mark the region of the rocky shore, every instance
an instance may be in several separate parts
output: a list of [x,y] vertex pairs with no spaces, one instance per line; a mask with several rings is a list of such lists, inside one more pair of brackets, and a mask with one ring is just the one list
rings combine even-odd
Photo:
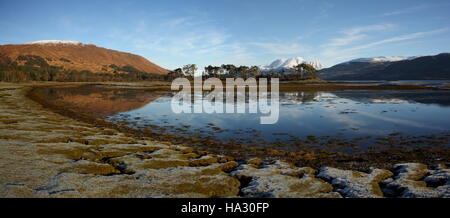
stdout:
[[429,166],[418,163],[399,163],[390,169],[370,169],[364,172],[325,167],[317,169],[306,167],[297,167],[282,161],[266,163],[258,159],[252,159],[245,162],[237,162],[233,158],[206,152],[197,152],[192,148],[135,136],[115,130],[77,121],[45,109],[39,104],[27,98],[26,93],[31,87],[27,85],[0,84],[0,175],[0,197],[281,197],[342,198],[418,197],[433,198],[450,197],[450,171],[445,164]]

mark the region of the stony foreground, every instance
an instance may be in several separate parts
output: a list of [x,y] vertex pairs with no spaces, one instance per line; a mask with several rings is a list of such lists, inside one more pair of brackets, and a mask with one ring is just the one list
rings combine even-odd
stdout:
[[232,158],[200,152],[194,152],[192,148],[154,141],[149,138],[140,138],[110,129],[100,128],[59,115],[43,108],[37,103],[25,98],[28,86],[2,84],[0,90],[0,197],[284,197],[338,198],[342,197],[363,198],[394,197],[422,197],[431,198],[450,197],[450,170],[445,165],[429,166],[417,163],[396,164],[391,170],[373,169],[363,172],[328,168],[314,169],[307,167],[295,167],[280,160],[269,164],[255,158],[244,163],[236,163]]

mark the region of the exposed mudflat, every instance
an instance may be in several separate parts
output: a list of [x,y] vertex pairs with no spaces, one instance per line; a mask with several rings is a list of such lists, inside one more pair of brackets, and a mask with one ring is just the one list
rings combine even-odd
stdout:
[[389,169],[368,168],[362,172],[329,167],[316,168],[297,166],[284,161],[263,161],[257,158],[239,160],[213,152],[198,151],[188,146],[184,146],[123,132],[93,123],[81,122],[51,111],[25,97],[31,87],[27,85],[0,84],[0,175],[0,197],[322,197],[450,197],[450,171],[445,163],[437,165],[425,165],[418,163],[396,163]]

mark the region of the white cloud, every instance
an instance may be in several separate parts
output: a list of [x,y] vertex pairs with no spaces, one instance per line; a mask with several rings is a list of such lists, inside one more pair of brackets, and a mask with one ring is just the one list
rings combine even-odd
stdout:
[[173,17],[168,17],[169,15],[153,17],[151,21],[147,20],[142,20],[130,25],[128,29],[122,29],[114,28],[109,32],[108,36],[112,38],[119,39],[132,43],[134,47],[138,49],[167,54],[175,57],[188,57],[202,53],[206,50],[216,50],[226,45],[231,36],[225,29],[209,24],[210,20],[208,18],[198,15],[192,14],[187,16]]
[[236,41],[230,33],[224,28],[217,26],[214,20],[211,20],[207,17],[191,16],[177,17],[164,20],[161,25],[168,28],[154,28],[145,22],[139,22],[134,25],[133,31],[122,31],[122,34],[116,30],[110,36],[118,36],[128,41],[132,42],[134,47],[145,52],[156,54],[162,54],[172,58],[171,64],[166,62],[165,67],[171,68],[175,68],[188,63],[194,63],[198,64],[200,69],[209,64],[218,65],[227,63],[239,65],[256,65],[260,64],[257,59],[262,53],[280,56],[283,55],[292,55],[308,51],[306,47],[299,43],[297,39],[286,42],[281,42],[277,39],[261,42],[244,42]]
[[148,36],[136,37],[140,40],[135,40],[135,47],[139,48],[143,48],[147,49],[154,50],[161,52],[169,53],[176,56],[187,56],[191,55],[200,54],[202,50],[213,50],[224,46],[227,42],[230,37],[226,32],[221,30],[212,28],[204,29],[197,29],[193,29],[189,31],[182,30],[177,34],[169,34],[159,33]]
[[419,32],[410,34],[402,35],[374,42],[359,46],[358,46],[351,48],[345,50],[347,51],[355,51],[369,48],[389,43],[397,42],[401,41],[410,40],[436,34],[441,33],[448,31],[449,28],[442,28],[435,30],[431,31]]
[[362,26],[353,28],[346,31],[345,32],[346,34],[351,35],[359,34],[361,33],[373,31],[382,31],[393,27],[395,25],[391,24],[380,24],[378,25],[374,25]]
[[309,50],[304,46],[298,43],[275,43],[257,42],[253,42],[248,44],[256,46],[272,54],[283,55],[290,55],[297,54],[303,52],[305,52]]
[[158,22],[148,22],[142,20],[130,26],[129,29],[113,29],[109,32],[108,36],[112,38],[120,39],[132,44],[134,48],[139,50],[141,54],[169,69],[174,69],[184,64],[195,63],[201,70],[205,65],[214,64],[218,65],[226,63],[239,64],[248,64],[254,61],[252,53],[248,52],[248,45],[234,40],[232,35],[226,29],[216,25],[215,21],[210,19],[205,14],[199,15],[191,14],[187,16],[175,17],[158,17]]
[[388,38],[376,41],[369,42],[363,39],[369,38],[367,32],[372,31],[384,31],[394,26],[386,23],[385,25],[375,25],[355,28],[347,30],[342,32],[345,36],[333,39],[328,43],[321,46],[325,49],[321,51],[321,55],[330,62],[338,62],[354,58],[359,57],[364,50],[380,46],[387,44],[395,43],[421,38],[431,35],[437,34],[445,32],[449,30],[449,28],[443,28],[430,31],[425,31],[401,35]]
[[428,5],[424,5],[426,4],[422,5],[411,7],[401,9],[385,13],[380,16],[384,17],[397,15],[406,14],[412,13],[423,9],[424,9],[428,7]]
[[393,27],[395,26],[391,24],[382,24],[378,25],[372,25],[357,27],[345,30],[341,32],[344,36],[332,39],[332,40],[328,43],[322,46],[324,47],[335,46],[344,46],[352,43],[358,41],[367,37],[367,32],[380,31],[384,31]]

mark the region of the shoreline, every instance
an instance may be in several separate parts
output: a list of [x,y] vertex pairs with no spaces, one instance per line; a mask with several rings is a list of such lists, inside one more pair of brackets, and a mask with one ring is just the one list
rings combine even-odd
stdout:
[[[371,150],[359,152],[352,154],[336,151],[322,149],[312,150],[306,146],[297,147],[297,151],[279,149],[283,144],[276,143],[270,146],[256,147],[237,142],[222,142],[209,137],[192,137],[175,134],[170,134],[156,130],[140,129],[131,128],[123,124],[118,124],[107,121],[87,112],[79,111],[60,103],[49,101],[37,91],[46,87],[36,87],[27,93],[27,97],[37,102],[46,108],[61,115],[102,128],[109,128],[138,137],[148,137],[160,141],[164,141],[175,144],[191,147],[196,151],[230,156],[239,161],[244,161],[254,158],[259,158],[267,162],[282,160],[297,166],[304,166],[316,168],[325,167],[338,167],[342,169],[353,170],[367,170],[373,167],[388,169],[393,166],[392,160],[399,162],[419,162],[430,165],[441,163],[435,159],[446,160],[450,160],[450,149],[445,149],[434,146],[422,147],[406,150],[401,146],[388,148],[385,146],[379,150]],[[147,86],[144,90],[158,91],[165,90],[165,88]],[[123,84],[119,84],[120,87],[126,89]],[[109,83],[100,85],[109,86]],[[138,86],[134,88],[142,88]]]
[[159,141],[144,136],[139,137],[99,125],[80,122],[53,112],[33,101],[26,98],[27,91],[33,89],[27,85],[10,85],[0,84],[1,117],[0,122],[1,133],[0,140],[2,173],[0,197],[412,197],[449,197],[449,184],[443,182],[436,177],[449,171],[445,165],[428,166],[421,164],[394,165],[390,170],[370,168],[365,171],[354,171],[325,167],[318,169],[306,167],[296,167],[283,161],[265,162],[256,158],[237,162],[233,158],[207,152],[196,151],[192,148]]

